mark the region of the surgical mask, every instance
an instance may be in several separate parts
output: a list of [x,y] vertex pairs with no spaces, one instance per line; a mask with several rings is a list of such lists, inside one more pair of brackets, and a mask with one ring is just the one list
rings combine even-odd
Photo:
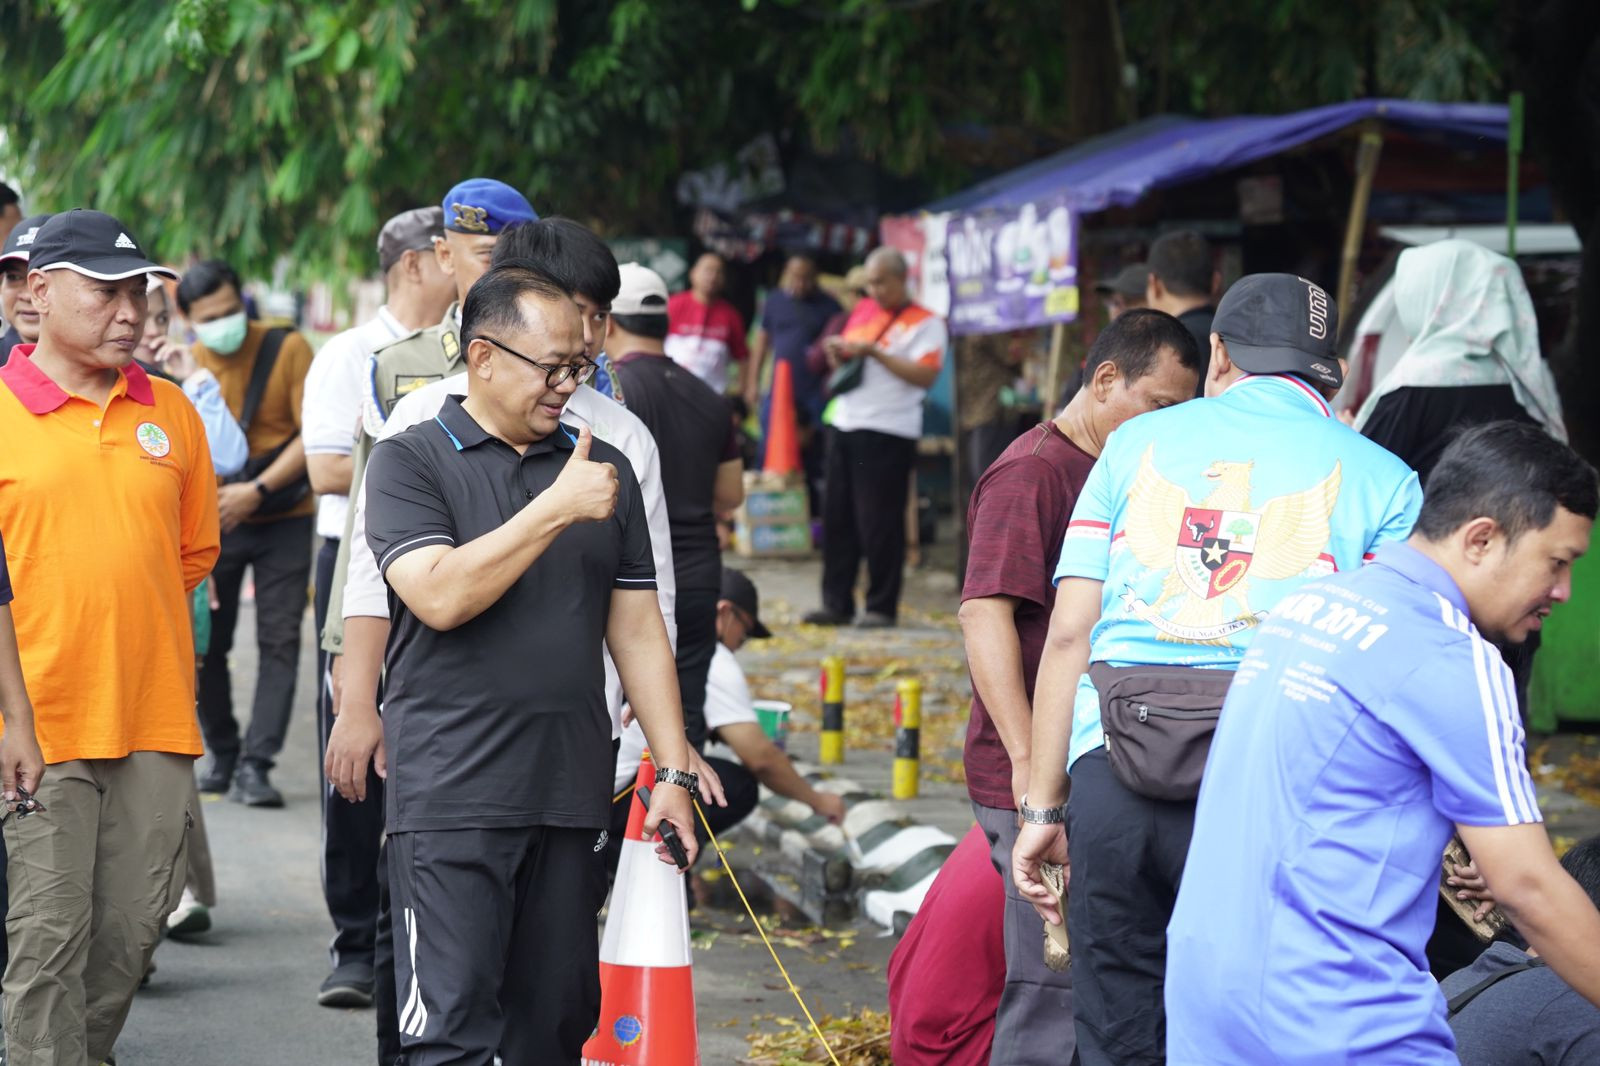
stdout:
[[217,355],[226,356],[234,354],[242,345],[247,335],[247,315],[242,311],[208,322],[194,324],[194,330],[199,341],[208,349]]

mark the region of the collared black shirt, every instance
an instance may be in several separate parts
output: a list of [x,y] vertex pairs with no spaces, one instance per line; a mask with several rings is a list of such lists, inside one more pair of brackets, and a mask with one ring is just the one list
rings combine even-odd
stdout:
[[[383,717],[390,769],[385,791],[389,832],[546,825],[600,829],[608,826],[613,757],[601,654],[613,588],[655,589],[650,539],[637,480],[623,453],[595,438],[590,459],[615,465],[621,489],[611,520],[575,524],[562,531],[522,577],[490,608],[452,631],[435,631],[416,618],[391,590]],[[405,553],[433,543],[460,546],[497,529],[554,482],[570,457],[576,433],[563,428],[521,454],[482,429],[452,396],[437,417],[375,445],[366,475],[368,541],[383,573]]]

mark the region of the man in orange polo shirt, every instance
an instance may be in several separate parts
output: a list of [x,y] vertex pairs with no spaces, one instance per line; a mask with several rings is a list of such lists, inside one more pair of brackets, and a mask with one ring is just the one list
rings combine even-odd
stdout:
[[8,928],[11,956],[3,980],[9,1064],[102,1063],[110,1053],[168,915],[183,889],[193,759],[200,754],[188,593],[208,574],[220,550],[215,477],[200,416],[176,385],[149,378],[133,361],[146,311],[146,275],[170,273],[150,262],[119,221],[99,212],[77,210],[55,215],[36,236],[29,264],[28,288],[42,325],[39,343],[17,346],[0,379],[0,523],[10,575],[20,595],[12,606],[24,676],[35,707],[35,729],[48,768],[36,796],[44,810],[4,822],[11,894]]

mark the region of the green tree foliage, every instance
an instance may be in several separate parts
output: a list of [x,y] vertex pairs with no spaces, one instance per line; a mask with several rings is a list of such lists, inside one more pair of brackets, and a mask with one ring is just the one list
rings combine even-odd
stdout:
[[31,201],[49,207],[91,203],[125,217],[165,258],[217,253],[257,272],[283,254],[300,270],[367,268],[375,229],[386,214],[439,199],[452,182],[476,174],[495,175],[528,191],[539,207],[581,215],[603,210],[614,227],[660,222],[679,172],[765,128],[757,94],[740,85],[735,66],[717,61],[719,12],[691,0],[623,0],[610,4],[475,0],[445,5],[399,0],[275,4],[247,0],[24,0],[0,6],[0,56],[9,70],[0,87],[7,116],[5,162],[22,179]]
[[1064,57],[1066,45],[1060,0],[1009,0],[1005,3],[941,0],[744,0],[762,19],[763,28],[757,39],[762,66],[772,71],[780,91],[802,118],[812,139],[824,149],[846,146],[900,174],[948,164],[946,132],[955,123],[978,123],[1005,128],[1020,127],[1045,135],[1060,127],[1066,112]]
[[1503,57],[1498,52],[1505,38],[1501,0],[1366,0],[1330,4],[1315,0],[1233,0],[1225,4],[1179,5],[1167,0],[1122,0],[1120,7],[1130,59],[1137,71],[1140,113],[1169,111],[1220,115],[1258,111],[1280,112],[1362,97],[1393,97],[1440,100],[1504,100]]
[[1369,94],[1491,99],[1500,95],[1496,62],[1479,42],[1492,39],[1494,0],[1384,0],[1340,6],[1306,0],[1236,0],[1214,11],[1163,0],[933,0],[390,0],[12,0],[0,4],[0,115],[6,115],[0,160],[41,208],[88,204],[118,213],[168,260],[217,253],[258,275],[283,255],[300,275],[370,269],[375,227],[392,212],[437,200],[454,180],[481,173],[521,186],[540,209],[574,215],[611,232],[664,232],[683,222],[673,196],[679,174],[727,158],[759,132],[860,156],[938,189],[958,186],[976,166],[1012,166],[1082,135],[1152,111],[1276,111]]

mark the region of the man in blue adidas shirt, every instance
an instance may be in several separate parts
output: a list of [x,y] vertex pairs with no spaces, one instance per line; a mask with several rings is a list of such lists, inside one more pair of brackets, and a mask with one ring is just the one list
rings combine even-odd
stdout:
[[[1053,898],[1039,880],[1038,862],[1071,859],[1067,918],[1072,946],[1078,1050],[1084,1065],[1162,1063],[1166,1041],[1162,999],[1167,927],[1187,852],[1200,770],[1226,686],[1267,611],[1309,579],[1357,569],[1376,546],[1408,535],[1421,500],[1417,478],[1402,462],[1333,419],[1324,398],[1336,392],[1343,377],[1334,349],[1338,311],[1323,288],[1290,274],[1243,277],[1224,296],[1213,323],[1206,398],[1134,418],[1113,434],[1078,500],[1057,568],[1058,593],[1034,697],[1033,768],[1013,868],[1017,886],[1051,922],[1061,921]],[[1063,813],[1070,770],[1072,802]]]
[[1500,421],[1467,432],[1447,449],[1429,478],[1425,503],[1410,542],[1381,548],[1371,566],[1308,585],[1278,604],[1239,669],[1225,706],[1199,802],[1193,846],[1169,932],[1169,1056],[1174,1064],[1457,1064],[1443,998],[1428,971],[1424,949],[1433,926],[1442,849],[1457,830],[1497,902],[1553,971],[1589,1000],[1600,1005],[1600,912],[1552,854],[1526,767],[1512,677],[1495,646],[1524,642],[1553,605],[1569,598],[1571,563],[1586,550],[1600,494],[1594,468],[1534,426]]

